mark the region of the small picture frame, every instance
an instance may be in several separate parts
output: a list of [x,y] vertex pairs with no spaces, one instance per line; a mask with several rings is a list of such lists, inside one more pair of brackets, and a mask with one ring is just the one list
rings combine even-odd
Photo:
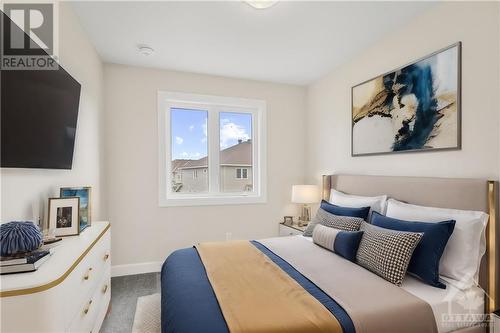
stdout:
[[60,198],[71,197],[80,197],[79,216],[79,231],[81,232],[86,228],[91,225],[91,187],[86,186],[82,187],[64,187],[60,188]]
[[64,198],[49,198],[48,209],[49,230],[54,230],[54,236],[58,237],[61,236],[67,236],[78,235],[80,231],[79,215],[80,199],[79,197],[68,197]]
[[293,223],[293,217],[291,216],[284,216],[284,220],[283,223],[287,225],[292,225]]

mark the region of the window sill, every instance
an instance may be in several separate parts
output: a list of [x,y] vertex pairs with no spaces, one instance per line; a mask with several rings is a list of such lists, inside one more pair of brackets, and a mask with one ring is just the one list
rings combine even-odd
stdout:
[[263,195],[232,195],[210,196],[193,196],[189,195],[185,197],[176,196],[175,198],[168,198],[160,199],[159,206],[162,207],[170,207],[193,206],[225,205],[259,204],[267,203],[267,198]]

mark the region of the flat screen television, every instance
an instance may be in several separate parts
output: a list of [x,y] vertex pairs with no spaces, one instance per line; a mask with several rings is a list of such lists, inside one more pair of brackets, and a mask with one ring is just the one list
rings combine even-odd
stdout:
[[0,74],[1,78],[0,102],[1,124],[1,167],[8,168],[72,169],[72,165],[78,114],[81,85],[65,70],[60,65],[57,70],[2,70]]

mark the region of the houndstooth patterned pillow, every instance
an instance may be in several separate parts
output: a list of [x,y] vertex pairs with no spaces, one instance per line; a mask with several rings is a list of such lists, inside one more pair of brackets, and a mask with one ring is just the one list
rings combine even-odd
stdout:
[[357,261],[360,265],[396,285],[401,286],[409,263],[413,252],[423,234],[419,233],[395,231],[379,227],[363,222],[359,230],[364,231],[357,253]]
[[358,231],[361,225],[364,220],[362,218],[346,216],[340,216],[332,214],[320,208],[319,208],[316,215],[310,223],[304,232],[303,235],[308,237],[312,237],[313,232],[315,225],[320,224],[332,228],[334,228],[345,231]]

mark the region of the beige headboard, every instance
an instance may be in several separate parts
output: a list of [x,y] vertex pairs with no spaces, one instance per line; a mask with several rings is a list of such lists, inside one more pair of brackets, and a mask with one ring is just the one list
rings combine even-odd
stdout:
[[498,204],[497,195],[498,189],[497,182],[477,179],[429,178],[417,177],[371,176],[361,175],[324,175],[323,180],[322,195],[323,199],[328,200],[332,188],[346,193],[358,195],[371,196],[386,194],[391,197],[409,203],[428,206],[459,209],[484,211],[490,215],[490,219],[486,233],[487,239],[487,250],[481,265],[480,283],[489,295],[486,305],[488,313],[498,309],[500,298],[500,288],[497,288],[499,267],[498,256],[499,251],[496,239],[500,239],[499,233],[496,224],[498,210],[496,209]]

